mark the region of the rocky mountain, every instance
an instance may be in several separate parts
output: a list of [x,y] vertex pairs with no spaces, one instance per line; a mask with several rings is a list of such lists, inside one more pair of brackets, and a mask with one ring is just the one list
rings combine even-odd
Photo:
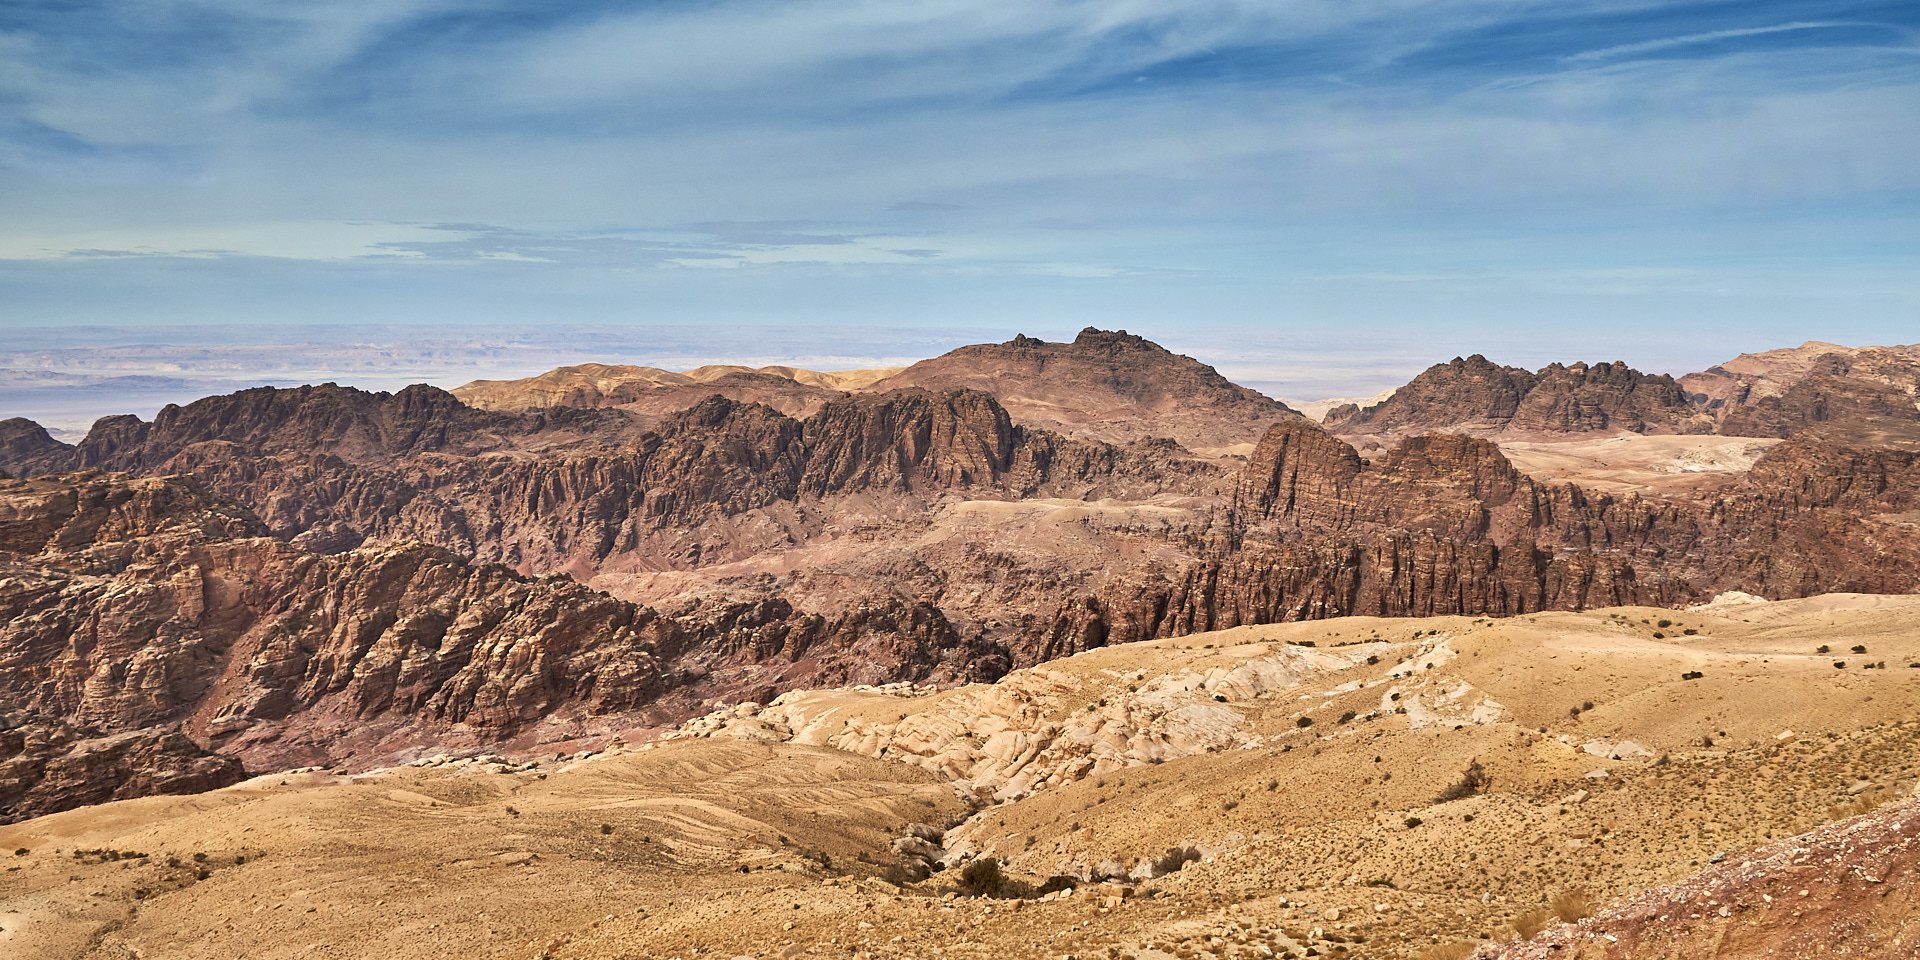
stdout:
[[1809,341],[1795,347],[1743,354],[1703,371],[1680,377],[1682,386],[1709,406],[1748,403],[1779,395],[1808,375],[1824,358],[1836,356],[1846,359],[1865,357],[1869,367],[1877,362],[1920,359],[1920,344],[1855,347],[1821,341]]
[[711,396],[765,405],[795,418],[809,418],[832,400],[851,392],[877,394],[915,387],[942,393],[964,388],[992,395],[1020,425],[1086,439],[1122,443],[1166,436],[1193,450],[1216,452],[1255,442],[1270,420],[1294,414],[1285,405],[1225,379],[1212,368],[1134,335],[1087,328],[1071,343],[1051,343],[1022,335],[1006,343],[968,346],[905,368],[820,372],[788,367],[707,366],[680,373],[651,368],[590,364],[560,368],[535,377],[511,381],[477,381],[456,389],[453,394],[479,409],[520,411],[556,407],[622,409],[652,425]]
[[[226,759],[213,763],[174,731],[258,770],[372,759],[430,743],[563,739],[593,728],[597,716],[618,715],[622,727],[671,719],[701,697],[742,682],[732,668],[775,660],[780,683],[855,682],[916,675],[959,680],[1005,670],[1005,654],[959,637],[932,606],[874,606],[830,618],[800,613],[776,598],[686,606],[676,618],[611,597],[562,577],[529,579],[422,544],[399,543],[322,556],[275,539],[250,512],[184,478],[129,479],[116,474],[80,473],[0,485],[0,713],[17,718],[1,768],[15,773],[1,804],[26,813],[126,794],[143,781],[158,789],[208,784],[239,770]],[[129,757],[156,761],[138,777],[128,776]]]
[[68,468],[73,462],[72,447],[53,438],[45,428],[30,420],[18,417],[0,420],[0,468],[13,473],[31,473],[55,471]]
[[[764,697],[822,683],[980,678],[1105,646],[1246,625],[1341,616],[1505,615],[1616,604],[1684,605],[1733,589],[1771,597],[1920,590],[1920,426],[1893,419],[1834,419],[1755,449],[1744,472],[1668,495],[1614,494],[1528,476],[1488,436],[1372,434],[1371,460],[1347,440],[1284,410],[1270,418],[1240,461],[1193,455],[1170,438],[1113,443],[1033,427],[986,391],[912,388],[835,393],[807,417],[715,395],[651,424],[618,407],[479,410],[429,386],[381,394],[330,386],[245,391],[164,410],[152,421],[109,417],[72,448],[14,422],[0,468],[29,478],[0,486],[0,668],[0,713],[72,728],[40,738],[37,759],[97,737],[173,732],[253,770],[316,762],[383,763],[431,741],[527,749],[673,723],[721,698]],[[1425,404],[1477,409],[1507,424],[1622,422],[1671,386],[1612,365],[1518,371],[1471,358],[1402,392]],[[1206,387],[1217,374],[1135,338],[1089,332],[1071,345],[1013,341],[981,355],[1027,357],[1056,381],[1146,397],[1144,380],[1099,381],[1098,370],[1132,361],[1198,378],[1200,420],[1168,414],[1170,424],[1222,424],[1264,401]],[[1391,400],[1372,410],[1389,432],[1413,429]],[[193,765],[173,740],[154,762]]]
[[1831,344],[1808,344],[1795,350],[1747,356],[1681,380],[1717,419],[1720,433],[1742,436],[1785,437],[1814,424],[1877,418],[1920,423],[1920,347],[1838,348],[1819,353]]
[[1272,421],[1298,416],[1283,404],[1228,380],[1211,367],[1123,331],[1104,331],[1089,327],[1067,344],[1020,336],[1004,343],[967,346],[916,364],[864,388],[870,392],[915,387],[935,390],[974,389],[993,395],[1018,423],[1113,443],[1168,436],[1191,450],[1214,451],[1255,442]]
[[1662,433],[1711,433],[1712,423],[1688,398],[1685,390],[1669,376],[1643,374],[1620,362],[1552,364],[1538,371],[1498,365],[1477,354],[1431,367],[1385,400],[1363,409],[1353,404],[1328,411],[1324,424],[1341,435],[1402,436],[1441,431],[1483,435],[1544,435],[1603,432]]

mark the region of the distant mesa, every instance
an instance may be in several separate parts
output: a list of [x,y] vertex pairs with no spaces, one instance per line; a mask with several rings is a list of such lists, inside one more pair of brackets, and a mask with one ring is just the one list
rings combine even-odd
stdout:
[[1087,328],[1067,344],[1021,335],[1003,343],[967,346],[904,368],[820,372],[792,367],[705,366],[681,373],[648,367],[582,364],[519,380],[476,381],[453,390],[454,396],[482,409],[527,410],[551,407],[615,407],[655,421],[714,395],[766,405],[790,416],[809,417],[836,395],[920,388],[938,391],[969,389],[991,394],[1018,423],[1085,438],[1120,443],[1167,436],[1195,452],[1246,452],[1274,419],[1298,416],[1283,403],[1231,382],[1209,366],[1126,332]]
[[762,403],[791,416],[809,416],[829,399],[897,373],[900,368],[835,371],[817,371],[787,366],[708,365],[682,372],[649,367],[590,363],[558,368],[541,375],[515,380],[478,380],[454,389],[453,394],[469,405],[482,409],[516,411],[558,407],[591,408],[619,408],[654,419],[689,407],[715,394],[742,401]]

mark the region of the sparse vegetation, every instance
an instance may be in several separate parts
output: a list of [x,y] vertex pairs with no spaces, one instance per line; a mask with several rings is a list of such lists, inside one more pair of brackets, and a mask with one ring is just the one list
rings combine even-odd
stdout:
[[1434,803],[1444,803],[1467,798],[1486,791],[1492,780],[1478,759],[1470,761],[1459,779],[1438,794],[1435,799]]
[[1592,916],[1592,906],[1589,896],[1583,889],[1572,888],[1555,895],[1550,901],[1549,905],[1553,913],[1560,921],[1570,923]]
[[1404,821],[1406,828],[1413,829],[1420,826],[1425,822],[1422,818],[1415,816],[1409,816]]
[[1525,912],[1515,917],[1511,926],[1521,939],[1531,939],[1547,926],[1554,917],[1553,911],[1547,907],[1539,907]]
[[962,870],[959,885],[959,892],[969,896],[992,897],[1018,896],[1020,894],[1011,890],[1012,882],[1005,875],[999,860],[992,857],[983,857],[972,861]]

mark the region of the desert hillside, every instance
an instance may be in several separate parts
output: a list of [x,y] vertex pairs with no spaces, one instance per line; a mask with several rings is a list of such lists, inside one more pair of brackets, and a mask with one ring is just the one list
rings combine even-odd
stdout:
[[[1699,896],[1690,912],[1710,915],[1724,903],[1760,921],[1789,909],[1792,882],[1735,902],[1711,873],[1775,855],[1770,844],[1911,796],[1920,777],[1920,598],[1836,595],[1772,603],[1737,597],[1687,612],[1635,607],[1502,618],[1348,619],[1242,628],[1095,650],[962,688],[893,686],[795,692],[697,718],[666,740],[520,762],[484,757],[354,773],[313,770],[268,775],[204,795],[120,801],[0,827],[0,844],[17,852],[0,882],[0,952],[34,958],[354,955],[375,937],[383,957],[576,957],[1422,957],[1544,930],[1547,938],[1627,936],[1648,896]],[[1899,836],[1911,819],[1870,824],[1799,847],[1824,909],[1916,885],[1911,856],[1872,876],[1831,864],[1882,864],[1848,836]],[[1875,926],[1822,926],[1857,956],[1896,958],[1913,943],[1911,900],[1884,900]],[[1674,924],[1671,934],[1605,957],[1747,957],[1706,924]],[[968,865],[1003,862],[1005,886],[994,887]],[[1596,918],[1558,932],[1553,911]]]

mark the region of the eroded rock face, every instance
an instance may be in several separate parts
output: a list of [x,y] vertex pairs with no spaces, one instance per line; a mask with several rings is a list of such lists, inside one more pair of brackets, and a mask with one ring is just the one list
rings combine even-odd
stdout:
[[7,723],[0,730],[0,823],[7,823],[81,806],[152,795],[197,793],[238,783],[246,774],[238,760],[209,752],[176,730],[150,729],[94,737],[58,720],[33,719]]
[[1339,434],[1403,436],[1438,431],[1485,435],[1498,433],[1554,434],[1620,431],[1639,433],[1711,433],[1714,424],[1671,376],[1643,374],[1621,362],[1553,364],[1537,372],[1494,364],[1479,354],[1433,366],[1381,403],[1362,409],[1330,411],[1325,425]]
[[[86,727],[85,735],[18,737],[9,760],[23,811],[132,794],[117,791],[208,784],[227,764],[199,762],[206,747],[263,770],[315,763],[373,764],[425,743],[506,741],[559,717],[593,728],[598,716],[619,727],[685,716],[705,696],[899,676],[931,680],[985,679],[1006,670],[1006,654],[956,632],[931,604],[872,606],[826,618],[777,601],[739,607],[691,604],[673,616],[607,596],[563,577],[528,578],[424,544],[387,544],[322,556],[274,539],[255,517],[190,480],[91,473],[0,484],[0,711]],[[102,739],[77,760],[59,760],[69,741]],[[62,786],[36,785],[59,774]]]

